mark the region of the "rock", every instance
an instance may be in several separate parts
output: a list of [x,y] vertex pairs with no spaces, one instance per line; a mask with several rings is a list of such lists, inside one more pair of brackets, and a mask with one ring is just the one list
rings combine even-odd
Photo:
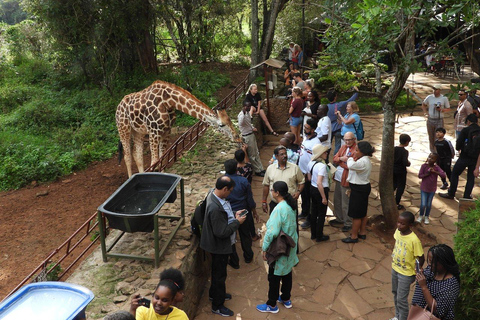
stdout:
[[137,279],[139,277],[135,275],[129,277],[123,280],[126,282],[131,283]]
[[104,305],[101,309],[101,313],[111,313],[118,310],[118,307],[113,304],[114,303],[110,304],[111,303]]
[[183,260],[184,259],[186,255],[184,251],[178,251],[174,253],[176,254],[175,255],[176,259],[181,260]]
[[179,247],[186,247],[190,245],[190,242],[185,240],[181,240],[176,243]]
[[124,295],[120,295],[122,296],[117,296],[113,298],[113,302],[117,304],[118,303],[124,302],[127,301],[128,297]]
[[48,192],[50,191],[46,190],[44,191],[43,191],[36,193],[36,197],[45,196],[46,196],[50,193]]
[[123,282],[119,282],[115,287],[115,291],[124,295],[131,295],[135,290],[135,288],[129,283],[122,281]]

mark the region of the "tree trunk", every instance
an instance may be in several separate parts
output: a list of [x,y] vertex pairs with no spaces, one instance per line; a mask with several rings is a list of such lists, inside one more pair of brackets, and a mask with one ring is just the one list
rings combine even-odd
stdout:
[[[403,89],[406,82],[411,72],[410,67],[411,63],[407,60],[413,60],[415,39],[414,24],[412,24],[408,30],[404,42],[399,44],[400,47],[397,54],[406,55],[401,58],[393,59],[397,62],[395,66],[395,80],[387,91],[383,100],[384,121],[383,128],[382,143],[381,162],[379,176],[382,177],[379,181],[379,191],[381,199],[382,209],[386,224],[388,228],[394,228],[398,217],[398,212],[394,198],[393,181],[394,144],[395,132],[395,101]],[[399,63],[401,60],[408,62]]]
[[[251,68],[259,63],[260,63],[259,58],[259,30],[258,7],[258,0],[251,0],[251,50],[252,48],[251,57]],[[253,69],[250,72],[250,81],[254,80],[257,74],[257,70]]]
[[[475,36],[470,40],[465,41],[463,44],[466,51],[466,57],[471,67],[472,71],[478,74],[480,74],[480,50],[478,49],[480,46],[480,36],[478,35],[476,36]],[[475,29],[471,32],[475,31]]]
[[[284,7],[287,1],[288,0],[272,0],[269,8],[267,8],[267,1],[263,0],[263,16],[262,37],[259,45],[258,33],[260,29],[258,15],[258,0],[251,0],[252,8],[252,36],[251,45],[252,49],[251,60],[251,67],[269,58],[272,50],[276,21],[279,13]],[[249,76],[253,77],[257,74],[257,70],[252,70]]]

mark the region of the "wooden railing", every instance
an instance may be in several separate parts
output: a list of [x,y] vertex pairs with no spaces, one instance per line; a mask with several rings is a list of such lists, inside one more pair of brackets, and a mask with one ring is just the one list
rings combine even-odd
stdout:
[[[30,282],[46,281],[49,277],[53,276],[57,280],[61,280],[74,266],[93,246],[99,237],[97,229],[98,224],[96,212],[61,245],[50,253],[44,260],[5,297],[4,300],[11,295],[21,287]],[[145,170],[150,172],[155,168],[156,171],[162,171],[172,165],[181,158],[181,155],[185,152],[192,149],[196,144],[208,127],[207,123],[199,121],[179,137],[164,152],[158,162]],[[248,84],[248,75],[236,88],[219,103],[213,109],[228,109],[246,92]],[[64,269],[58,272],[60,265]]]

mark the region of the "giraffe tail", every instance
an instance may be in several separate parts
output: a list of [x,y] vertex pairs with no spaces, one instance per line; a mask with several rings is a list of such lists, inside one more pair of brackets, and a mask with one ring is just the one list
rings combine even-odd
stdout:
[[120,166],[123,156],[123,146],[121,142],[122,141],[119,141],[118,146],[118,163]]

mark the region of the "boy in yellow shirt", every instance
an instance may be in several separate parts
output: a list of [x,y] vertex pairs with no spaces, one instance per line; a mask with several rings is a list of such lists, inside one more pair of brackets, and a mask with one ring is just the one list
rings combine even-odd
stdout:
[[394,234],[395,242],[395,246],[392,253],[392,292],[394,296],[395,308],[395,317],[389,320],[407,320],[409,311],[408,304],[408,297],[411,284],[415,281],[416,269],[416,258],[418,261],[418,268],[422,267],[425,261],[422,244],[418,237],[410,228],[414,224],[415,218],[412,212],[406,211],[399,215],[397,222],[397,229]]

